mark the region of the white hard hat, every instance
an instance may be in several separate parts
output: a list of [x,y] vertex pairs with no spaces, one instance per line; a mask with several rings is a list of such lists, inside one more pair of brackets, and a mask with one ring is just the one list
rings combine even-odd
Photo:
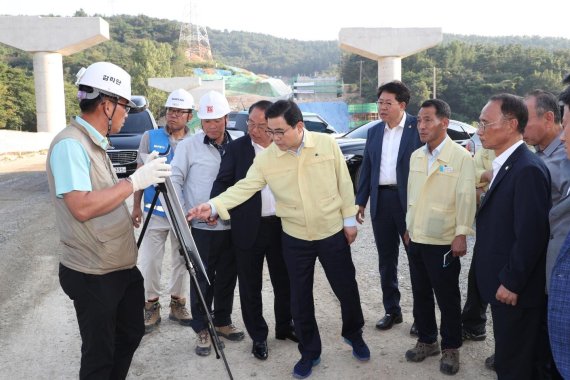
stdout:
[[119,97],[123,98],[129,101],[128,105],[132,107],[136,106],[131,99],[131,76],[125,70],[114,64],[107,62],[98,62],[90,65],[87,69],[83,68],[77,73],[77,78],[76,85],[83,85],[91,87],[97,91],[86,94],[79,94],[80,99],[94,99],[101,93],[108,96]]
[[165,104],[165,107],[171,107],[181,109],[187,109],[189,110],[194,108],[194,100],[192,95],[187,91],[183,89],[178,89],[172,92],[171,92]]
[[221,93],[214,91],[209,91],[200,98],[199,109],[197,115],[199,119],[217,119],[225,116],[231,112],[229,104],[227,100]]

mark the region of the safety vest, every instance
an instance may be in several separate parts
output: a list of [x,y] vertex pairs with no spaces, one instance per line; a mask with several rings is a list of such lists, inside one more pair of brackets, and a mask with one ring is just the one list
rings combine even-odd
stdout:
[[[170,145],[169,140],[169,136],[165,128],[161,128],[148,131],[149,139],[149,153],[156,150],[160,156],[165,156],[167,159],[167,163],[170,163],[174,155],[174,151]],[[156,192],[153,184],[144,190],[144,211],[149,212],[152,202]],[[161,204],[160,200],[158,199],[153,210],[153,215],[156,215],[166,217],[165,211]]]

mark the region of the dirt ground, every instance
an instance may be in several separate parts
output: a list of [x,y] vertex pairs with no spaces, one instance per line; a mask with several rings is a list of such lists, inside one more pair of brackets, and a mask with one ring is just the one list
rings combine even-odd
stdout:
[[[0,379],[72,379],[78,376],[81,342],[72,303],[62,291],[58,282],[58,237],[45,174],[45,155],[37,154],[10,160],[0,160],[0,281]],[[375,323],[383,314],[376,253],[370,222],[366,221],[352,248],[365,319],[364,338],[371,349],[371,360],[363,364],[351,357],[351,348],[343,342],[340,336],[341,325],[339,305],[327,282],[321,267],[317,264],[314,290],[316,313],[323,343],[322,362],[314,370],[311,379],[442,379],[449,378],[439,372],[439,358],[431,357],[420,363],[407,363],[403,354],[416,343],[408,333],[411,323],[412,300],[407,261],[402,249],[399,275],[401,288],[404,323],[384,332],[375,329]],[[162,325],[156,331],[144,337],[132,363],[128,379],[228,379],[223,362],[213,355],[203,358],[193,354],[195,335],[192,330],[168,320],[168,307],[162,308]],[[270,281],[266,273],[264,280],[264,314],[270,326],[268,361],[259,361],[250,354],[251,342],[249,338],[237,343],[226,341],[225,354],[235,379],[290,379],[293,365],[300,358],[296,345],[289,341],[279,341],[274,338],[273,301]],[[493,352],[492,326],[487,325],[489,336],[484,342],[466,342],[461,349],[461,369],[454,379],[496,379],[495,374],[484,367],[484,359]],[[470,238],[468,256],[462,259],[461,290],[465,298],[468,269],[473,242]],[[243,328],[237,287],[233,317],[236,325]],[[170,263],[165,259],[163,285],[167,283]],[[166,294],[163,299],[167,307],[168,298]]]

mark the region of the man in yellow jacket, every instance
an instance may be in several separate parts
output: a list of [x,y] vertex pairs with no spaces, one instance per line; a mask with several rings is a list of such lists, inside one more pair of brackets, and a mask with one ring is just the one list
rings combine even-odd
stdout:
[[406,352],[406,360],[416,362],[422,361],[428,356],[438,355],[440,350],[437,338],[438,333],[434,305],[434,293],[441,313],[442,356],[440,362],[440,371],[451,376],[459,371],[459,348],[462,344],[461,327],[461,303],[459,285],[460,264],[459,257],[466,255],[466,235],[475,233],[472,227],[476,211],[475,196],[475,169],[473,160],[468,152],[449,138],[446,132],[451,114],[449,105],[442,100],[434,99],[423,102],[418,117],[418,133],[425,146],[415,151],[411,156],[408,186],[408,208],[406,220],[409,248],[410,269],[418,338],[416,346]]
[[294,102],[282,100],[273,104],[265,113],[268,123],[266,131],[273,139],[273,143],[256,157],[246,177],[217,197],[190,210],[187,218],[211,219],[216,213],[223,219],[230,218],[228,210],[244,202],[268,184],[274,196],[276,215],[281,218],[283,231],[282,237],[283,253],[291,284],[291,310],[302,357],[293,368],[293,377],[305,378],[311,375],[312,367],[320,363],[321,343],[314,312],[313,293],[313,281],[315,260],[319,258],[331,286],[341,305],[343,322],[342,335],[353,350],[353,356],[362,361],[370,360],[370,352],[362,337],[363,317],[354,266],[351,257],[350,245],[356,237],[356,210],[353,187],[345,161],[336,141],[328,135],[310,132],[305,129],[301,111]]

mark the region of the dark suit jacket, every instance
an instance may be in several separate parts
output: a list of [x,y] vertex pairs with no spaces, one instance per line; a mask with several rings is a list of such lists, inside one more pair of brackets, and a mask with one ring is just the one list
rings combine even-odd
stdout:
[[474,254],[476,277],[481,296],[487,302],[497,305],[504,305],[494,297],[500,284],[518,295],[518,307],[538,307],[544,304],[545,286],[545,263],[546,251],[549,238],[549,228],[548,215],[551,203],[551,186],[550,175],[544,163],[523,144],[516,149],[502,166],[482,202],[476,217],[476,239]]
[[[255,153],[250,136],[246,135],[231,142],[227,147],[221,162],[219,172],[215,181],[214,181],[211,193],[211,198],[220,194],[246,176],[247,172],[255,157]],[[230,211],[231,223],[232,241],[238,248],[246,250],[252,247],[257,237],[260,221],[262,205],[261,198],[261,193],[257,192],[248,200]]]
[[[370,212],[372,220],[376,218],[378,194],[379,177],[385,122],[382,121],[369,129],[366,142],[357,189],[356,200],[356,204],[360,206],[365,206],[370,196]],[[417,129],[417,118],[407,113],[406,114],[406,119],[398,153],[396,172],[399,198],[404,212],[407,210],[407,187],[409,171],[410,157],[413,152],[422,145]]]

